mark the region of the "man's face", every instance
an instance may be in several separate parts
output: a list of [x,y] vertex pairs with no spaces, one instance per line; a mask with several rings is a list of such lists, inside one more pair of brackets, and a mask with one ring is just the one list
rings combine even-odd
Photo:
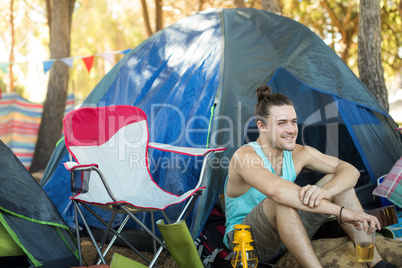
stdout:
[[297,119],[296,113],[293,106],[287,105],[283,106],[272,106],[270,109],[270,114],[267,119],[268,121],[268,126],[266,126],[266,133],[270,146],[277,149],[290,151],[294,150],[297,136],[298,132]]

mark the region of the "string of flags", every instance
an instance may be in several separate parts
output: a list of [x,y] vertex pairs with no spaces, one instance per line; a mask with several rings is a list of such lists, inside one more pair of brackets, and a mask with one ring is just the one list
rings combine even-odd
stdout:
[[[78,59],[82,59],[88,72],[89,73],[92,68],[94,62],[95,56],[100,56],[110,63],[110,64],[114,64],[113,54],[118,54],[118,53],[126,55],[127,54],[132,50],[130,49],[125,49],[127,50],[114,51],[110,52],[106,52],[94,55],[88,56],[79,56],[71,57],[56,59],[49,59],[42,61],[44,74],[45,74],[50,70],[52,66],[55,61],[61,61],[71,68],[73,68],[73,66],[74,60]],[[27,63],[25,62],[16,62],[11,61],[7,62],[0,62],[0,70],[5,74],[9,73],[9,67],[11,63],[21,65]]]

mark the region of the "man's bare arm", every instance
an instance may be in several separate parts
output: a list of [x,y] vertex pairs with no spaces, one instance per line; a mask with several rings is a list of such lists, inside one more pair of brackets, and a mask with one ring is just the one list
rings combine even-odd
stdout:
[[299,193],[299,197],[305,205],[309,205],[311,207],[317,206],[322,199],[330,199],[338,194],[355,186],[360,174],[357,169],[348,163],[331,156],[323,154],[314,148],[306,146],[299,146],[294,154],[295,165],[301,166],[325,174],[334,174],[333,178],[321,188],[314,185],[307,185],[301,188]]
[[[299,197],[299,194],[301,187],[289,181],[282,179],[266,169],[263,165],[262,159],[256,154],[250,151],[246,152],[236,152],[237,155],[234,156],[233,161],[240,161],[237,163],[231,163],[232,172],[238,173],[245,181],[249,185],[255,188],[274,201],[279,204],[295,208],[301,210],[338,216],[339,217],[341,207],[324,199],[316,206],[310,207],[303,204]],[[362,223],[365,231],[373,232],[376,227],[380,230],[380,225],[376,217],[373,217],[363,212],[349,210],[345,208],[342,213],[342,221],[358,226],[360,221]]]

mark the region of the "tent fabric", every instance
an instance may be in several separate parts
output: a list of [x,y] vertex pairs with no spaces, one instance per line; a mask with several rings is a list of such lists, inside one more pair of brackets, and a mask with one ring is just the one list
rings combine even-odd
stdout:
[[[402,152],[400,135],[394,131],[396,124],[392,124],[387,115],[363,108],[354,105],[356,109],[350,109],[351,103],[349,103],[344,100],[339,100],[338,104],[341,106],[339,110],[348,127],[350,135],[353,139],[367,170],[374,184],[376,183],[376,179],[387,173],[395,162],[401,155]],[[365,115],[366,121],[370,120],[372,123],[357,123],[354,118]],[[383,150],[385,152],[379,152],[379,150]],[[382,157],[378,157],[380,153]]]
[[[3,93],[0,98],[0,138],[14,153],[28,170],[32,161],[32,160],[40,124],[43,107],[43,104],[39,103],[34,103],[27,100],[15,93],[11,93],[9,94]],[[66,106],[66,113],[72,109],[74,105],[74,95],[70,94],[67,99]]]
[[11,237],[14,243],[10,242],[13,246],[18,245],[31,262],[33,267],[70,267],[79,263],[75,254],[76,249],[68,228],[56,207],[55,207],[42,188],[29,173],[23,165],[6,145],[0,141],[0,154],[2,157],[0,164],[0,175],[1,179],[0,196],[0,225],[2,225],[2,231],[6,230],[8,234],[8,239]]
[[[353,164],[369,175],[371,184],[385,170],[389,170],[402,153],[401,136],[393,130],[397,125],[375,98],[339,57],[313,32],[296,21],[261,10],[244,8],[240,9],[210,9],[184,19],[158,32],[127,54],[99,83],[84,102],[83,106],[104,106],[122,104],[138,106],[146,112],[149,122],[150,142],[164,143],[174,145],[198,147],[227,147],[226,151],[211,160],[219,165],[212,165],[205,172],[207,189],[199,199],[194,212],[189,219],[189,229],[193,237],[198,236],[208,215],[221,192],[229,161],[235,150],[243,144],[245,135],[253,125],[253,114],[256,101],[256,88],[262,85],[271,85],[274,91],[286,94],[294,103],[299,119],[299,142],[313,146],[324,152],[335,155]],[[45,172],[44,188],[63,215],[68,223],[72,221],[71,206],[68,202],[69,175],[60,169],[60,163],[66,160],[64,145],[60,144],[56,149]],[[178,176],[186,176],[190,182],[193,173],[197,172],[196,163],[190,164],[187,174],[179,174],[177,170],[164,168],[156,164],[154,172],[167,179],[158,183],[167,190],[185,191],[189,185],[176,184]],[[355,114],[351,117],[351,108]]]
[[76,251],[75,246],[68,230],[48,225],[50,226],[43,225],[18,217],[5,213],[1,213],[0,220],[2,224],[7,226],[6,228],[14,240],[23,250],[32,264],[32,267],[70,267],[78,264],[78,260],[75,255]]
[[[2,179],[0,190],[0,209],[4,212],[15,215],[33,221],[66,228],[65,221],[61,218],[57,209],[50,201],[50,200],[41,187],[23,166],[21,162],[17,159],[11,150],[2,142],[0,142],[0,155],[2,159],[0,163],[0,175]],[[26,204],[32,204],[34,202],[34,206]]]
[[24,252],[13,239],[6,229],[1,223],[0,226],[0,257],[17,256],[24,256],[25,254]]

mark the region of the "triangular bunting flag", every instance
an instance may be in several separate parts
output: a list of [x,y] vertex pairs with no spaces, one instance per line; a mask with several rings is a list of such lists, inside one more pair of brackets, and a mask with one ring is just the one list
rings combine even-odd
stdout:
[[47,72],[52,66],[54,62],[54,60],[51,60],[47,61],[43,61],[43,68],[45,75]]
[[22,62],[18,63],[18,66],[21,71],[24,75],[26,78],[28,74],[28,67],[29,63],[26,61],[27,62]]
[[0,62],[0,68],[3,72],[7,74],[8,72],[9,74],[9,72],[8,68],[11,63],[12,62]]
[[65,63],[65,64],[71,68],[73,68],[73,66],[74,58],[72,57],[68,58],[64,58],[60,60]]
[[92,67],[94,60],[95,56],[90,56],[88,57],[84,57],[82,58],[88,71],[88,73],[89,73]]
[[131,50],[132,49],[125,49],[127,50],[120,51],[120,53],[125,54],[125,55],[129,53]]
[[113,65],[114,65],[114,53],[110,52],[107,52],[99,54],[108,62]]

